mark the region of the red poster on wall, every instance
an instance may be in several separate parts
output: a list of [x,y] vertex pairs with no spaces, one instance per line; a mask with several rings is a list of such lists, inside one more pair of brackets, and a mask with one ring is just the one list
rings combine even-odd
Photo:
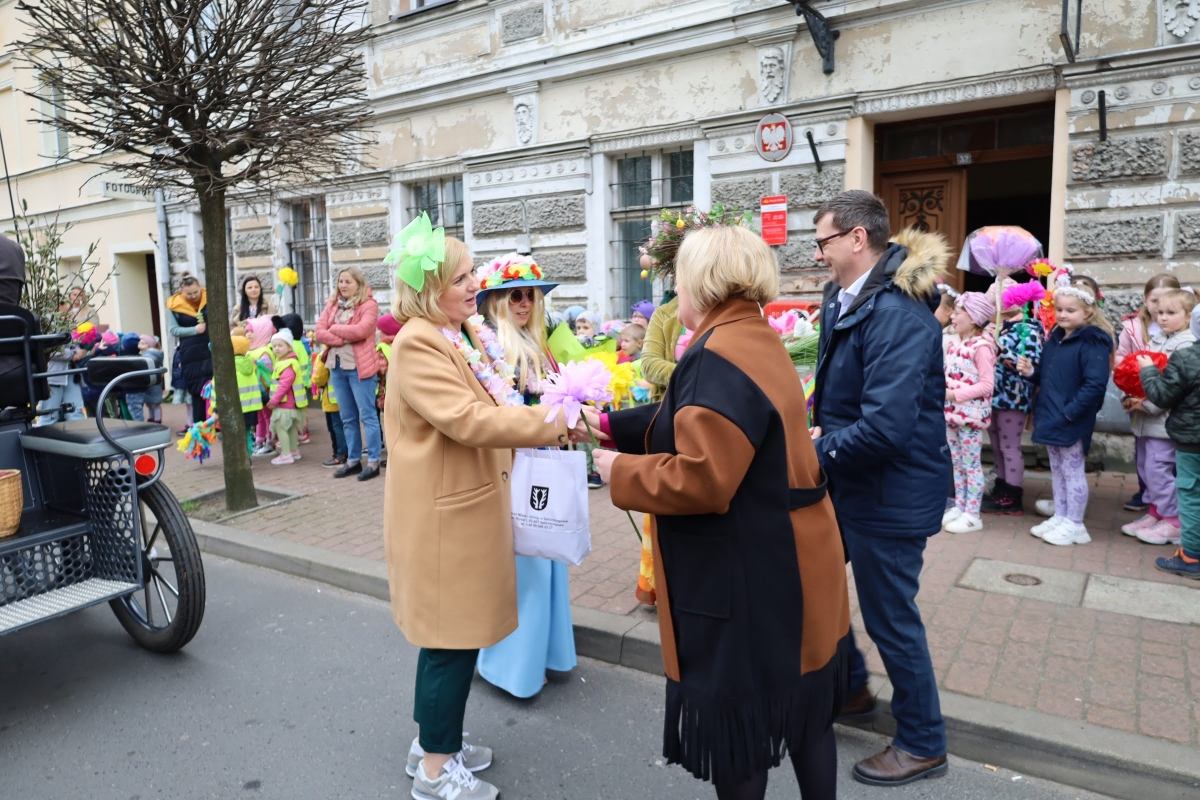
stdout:
[[787,195],[769,196],[761,198],[761,230],[763,240],[770,245],[782,245],[787,244]]

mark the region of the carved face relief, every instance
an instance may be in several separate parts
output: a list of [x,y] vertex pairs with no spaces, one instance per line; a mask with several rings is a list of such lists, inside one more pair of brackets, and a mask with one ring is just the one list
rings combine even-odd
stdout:
[[533,139],[534,132],[533,125],[533,115],[530,106],[524,102],[515,104],[514,111],[516,125],[517,137],[521,144],[529,144]]
[[777,103],[783,98],[786,74],[786,65],[783,51],[779,48],[769,48],[763,51],[760,62],[760,81],[759,86],[761,98],[767,103]]
[[1163,19],[1166,30],[1176,37],[1181,39],[1185,37],[1200,17],[1200,0],[1164,0],[1163,7]]

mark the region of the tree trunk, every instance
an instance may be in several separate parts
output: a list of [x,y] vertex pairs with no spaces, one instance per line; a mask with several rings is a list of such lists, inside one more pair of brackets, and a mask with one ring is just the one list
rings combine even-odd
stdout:
[[221,422],[223,459],[227,510],[240,511],[258,506],[257,502],[238,387],[229,322],[230,303],[227,294],[227,256],[225,190],[197,185],[202,225],[205,267],[204,272],[208,303],[205,319],[211,344],[217,412]]

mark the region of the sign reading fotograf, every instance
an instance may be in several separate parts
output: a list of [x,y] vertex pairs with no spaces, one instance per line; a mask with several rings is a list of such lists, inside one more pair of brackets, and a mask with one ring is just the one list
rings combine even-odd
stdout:
[[106,198],[147,202],[154,202],[154,190],[132,183],[104,180],[102,184],[102,196]]
[[769,245],[782,245],[787,244],[787,195],[769,196],[761,198],[760,210],[761,214],[761,234],[764,241]]
[[765,116],[758,122],[755,132],[755,143],[756,149],[760,156],[768,161],[775,162],[786,158],[793,146],[793,130],[790,121],[783,114],[773,113]]

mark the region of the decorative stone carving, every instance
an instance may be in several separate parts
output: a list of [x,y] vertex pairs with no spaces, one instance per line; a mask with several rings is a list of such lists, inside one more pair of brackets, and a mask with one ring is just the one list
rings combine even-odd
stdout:
[[1184,40],[1200,18],[1200,0],[1162,0],[1162,18],[1164,29],[1176,39]]
[[1158,81],[1152,85],[1151,90],[1154,95],[1161,95],[1167,92],[1168,86],[1166,82]]
[[184,263],[189,260],[187,242],[186,238],[181,237],[179,238],[168,238],[168,256],[171,263]]
[[1175,244],[1177,252],[1200,252],[1200,212],[1178,214],[1176,225],[1176,240]]
[[956,103],[981,97],[1000,97],[1056,89],[1059,81],[1051,69],[1043,72],[1012,77],[969,82],[931,89],[897,93],[861,99],[855,103],[855,114],[860,115]]
[[331,192],[326,197],[326,207],[333,206],[380,202],[386,201],[388,196],[388,187],[381,186]]
[[1075,145],[1073,149],[1072,175],[1075,181],[1099,181],[1127,177],[1157,176],[1166,174],[1168,159],[1168,145],[1165,135],[1115,137],[1103,142],[1088,142]]
[[821,269],[827,279],[828,273],[828,267],[819,267],[813,259],[813,254],[816,249],[816,235],[805,235],[797,236],[793,234],[789,236],[789,243],[775,248],[777,260],[779,264],[781,273],[791,273],[800,271]]
[[1089,89],[1081,93],[1080,98],[1081,103],[1086,104],[1084,105],[1090,104],[1096,100],[1096,92]]
[[765,107],[787,102],[790,67],[789,52],[791,48],[790,41],[758,48],[759,70],[759,105]]
[[524,231],[524,218],[521,203],[517,202],[504,202],[500,203],[472,204],[472,232],[475,237],[487,237],[520,232]]
[[1179,169],[1182,174],[1195,174],[1200,173],[1200,130],[1181,134],[1179,138]]
[[241,257],[259,255],[270,255],[272,251],[272,235],[270,230],[239,231],[233,234],[233,246],[235,255]]
[[620,152],[641,149],[647,149],[694,141],[703,138],[703,132],[701,128],[694,126],[690,126],[606,139],[600,139],[592,142],[590,148],[592,153]]
[[588,174],[588,163],[586,159],[575,158],[570,160],[545,163],[522,163],[509,170],[481,173],[470,173],[469,178],[471,185],[477,186],[492,183],[498,184],[526,180],[531,180],[556,174],[560,175],[573,174]]
[[575,229],[585,227],[585,197],[581,195],[535,199],[527,201],[530,230],[540,230]]
[[1164,220],[1161,214],[1119,218],[1090,216],[1079,218],[1068,218],[1066,241],[1068,253],[1074,256],[1107,257],[1125,255],[1161,255],[1164,238]]
[[1131,93],[1130,89],[1126,86],[1119,86],[1113,93],[1115,98],[1120,101],[1128,99]]
[[789,208],[806,207],[816,207],[826,200],[842,192],[845,184],[844,168],[840,166],[834,167],[827,166],[819,173],[814,168],[798,172],[783,173],[780,179],[780,193],[788,197]]
[[353,249],[357,246],[356,227],[355,222],[335,222],[330,225],[330,244],[333,249]]
[[508,88],[509,93],[513,96],[514,121],[517,139],[520,144],[527,145],[535,143],[537,138],[539,96],[537,92],[538,84],[534,82]]
[[387,218],[380,218],[361,221],[359,225],[359,243],[364,246],[388,243],[390,238]]
[[543,6],[538,5],[519,9],[502,15],[501,22],[502,41],[504,45],[523,40],[542,36],[545,29]]
[[1200,90],[1200,76],[1195,76],[1190,79],[1188,84],[1190,89],[1196,90]]
[[740,210],[750,209],[757,210],[760,204],[761,198],[770,194],[770,175],[758,175],[733,179],[713,180],[711,187],[711,196],[714,203],[721,203],[728,207],[736,208]]
[[587,274],[587,265],[586,252],[582,250],[568,250],[548,251],[540,250],[534,253],[535,259],[548,280],[564,282],[577,282],[586,280]]

